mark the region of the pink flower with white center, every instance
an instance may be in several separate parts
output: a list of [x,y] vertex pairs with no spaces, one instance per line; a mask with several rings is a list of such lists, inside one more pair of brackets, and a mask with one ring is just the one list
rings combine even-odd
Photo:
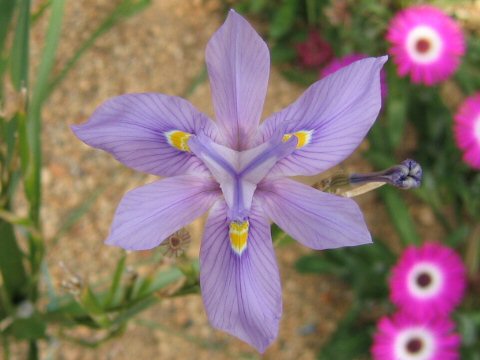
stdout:
[[391,22],[386,37],[391,44],[390,52],[396,65],[400,76],[410,75],[413,83],[420,83],[431,86],[444,80],[454,73],[459,65],[461,56],[465,53],[465,41],[461,29],[458,24],[441,10],[431,5],[420,5],[410,7],[398,13]]
[[480,169],[480,93],[478,93],[465,100],[456,114],[454,118],[454,133],[457,146],[464,152],[463,159],[467,164],[476,169]]
[[390,281],[390,297],[392,302],[407,313],[414,314],[421,314],[429,316],[445,315],[461,302],[466,288],[466,271],[460,256],[450,248],[434,242],[428,242],[419,248],[411,246],[406,249],[393,271]]
[[379,321],[376,334],[374,336],[374,342],[371,351],[374,360],[454,360],[459,359],[459,348],[461,341],[460,336],[454,333],[454,325],[452,321],[443,317],[429,318],[419,318],[408,316],[402,313],[398,313],[391,318],[385,316]]

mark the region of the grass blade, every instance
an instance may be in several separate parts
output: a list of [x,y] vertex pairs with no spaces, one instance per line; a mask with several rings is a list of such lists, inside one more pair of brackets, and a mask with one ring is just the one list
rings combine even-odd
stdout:
[[13,302],[19,301],[25,298],[26,294],[27,275],[22,260],[23,256],[17,243],[15,233],[12,225],[0,219],[0,271],[2,275],[4,288]]
[[29,40],[30,18],[30,0],[18,0],[19,8],[19,12],[12,50],[10,68],[13,85],[17,91],[20,91],[22,87],[28,87],[28,77],[29,55]]
[[31,105],[29,108],[27,120],[27,137],[29,145],[30,154],[29,161],[29,168],[26,174],[25,181],[25,186],[30,203],[30,214],[34,223],[38,225],[41,199],[41,178],[41,163],[42,159],[41,152],[41,108],[44,101],[47,97],[48,80],[54,64],[56,51],[58,45],[61,32],[61,22],[62,22],[65,0],[53,0],[51,7],[51,15],[41,62],[39,68],[32,96]]

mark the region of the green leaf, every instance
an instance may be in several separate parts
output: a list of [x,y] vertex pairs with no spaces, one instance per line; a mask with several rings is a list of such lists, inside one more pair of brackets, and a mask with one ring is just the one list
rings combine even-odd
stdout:
[[44,0],[37,8],[35,12],[31,15],[31,24],[33,25],[40,19],[47,9],[51,6],[52,0]]
[[288,33],[291,29],[295,23],[297,13],[298,1],[296,0],[283,0],[282,4],[274,14],[273,18],[270,24],[269,34],[272,39],[277,39]]
[[10,68],[13,85],[17,91],[20,91],[22,87],[28,88],[29,46],[30,14],[30,0],[18,0],[18,6],[19,12],[17,21],[10,62]]
[[42,57],[37,73],[35,84],[32,95],[31,107],[31,111],[39,113],[42,104],[46,97],[49,77],[53,67],[61,33],[61,26],[63,17],[65,2],[67,0],[52,0],[51,5],[51,15],[49,20],[49,24],[45,39],[45,45],[43,50]]
[[34,314],[32,317],[26,318],[17,318],[12,324],[9,330],[13,336],[20,340],[36,340],[45,337],[47,325],[38,314]]
[[89,313],[94,314],[103,314],[104,310],[99,299],[98,300],[97,296],[90,287],[91,286],[86,285],[82,290],[80,297],[80,302],[81,304]]
[[16,139],[16,135],[18,127],[18,119],[15,115],[11,120],[6,123],[5,130],[5,142],[7,146],[7,152],[5,162],[5,166],[7,169],[10,167],[13,157],[15,149]]
[[468,239],[468,237],[471,231],[470,227],[464,224],[463,224],[449,233],[446,239],[445,238],[445,243],[454,248],[457,248],[466,243]]
[[297,55],[296,51],[295,50],[292,46],[285,46],[285,44],[281,43],[280,44],[276,44],[271,50],[271,59],[273,64],[279,64],[283,63],[290,62],[296,59]]
[[3,52],[3,49],[10,24],[12,20],[15,7],[15,0],[0,0],[0,56]]
[[392,66],[388,66],[388,78],[389,90],[386,107],[386,126],[391,149],[396,149],[404,139],[404,134],[407,116],[408,92],[404,81],[399,79],[396,74],[396,69]]
[[420,245],[421,240],[418,234],[414,223],[409,213],[407,205],[400,195],[397,189],[387,187],[383,187],[378,191],[386,206],[391,219],[404,245],[409,245],[413,244]]
[[17,243],[15,233],[12,225],[0,219],[0,271],[2,275],[4,287],[10,298],[13,303],[16,303],[25,298],[26,294],[26,288],[28,280],[26,272],[22,261],[23,257],[20,249]]
[[61,32],[61,22],[62,22],[65,0],[52,0],[50,21],[46,36],[42,57],[39,67],[37,76],[27,117],[27,137],[29,152],[30,150],[28,167],[25,178],[25,185],[26,193],[30,202],[30,215],[34,223],[38,225],[40,213],[41,193],[41,165],[42,159],[41,136],[41,109],[44,101],[47,97],[48,93],[48,80],[54,64],[56,52]]
[[318,78],[318,73],[314,71],[308,71],[297,68],[292,67],[286,69],[282,71],[282,75],[288,80],[296,83],[301,85],[308,86],[315,82]]
[[302,257],[296,262],[295,266],[297,270],[302,273],[332,274],[337,275],[343,274],[348,270],[343,268],[336,263],[332,261],[329,257],[315,254],[307,255]]
[[317,357],[318,360],[329,360],[333,359],[338,360],[348,360],[357,359],[361,357],[368,357],[371,343],[371,336],[372,324],[362,324],[359,319],[360,311],[354,308],[348,313],[338,326],[337,329],[326,344],[321,349]]
[[121,312],[112,322],[113,325],[119,325],[123,324],[142,311],[157,303],[159,300],[158,298],[151,296],[137,302],[132,306],[131,306],[126,310]]
[[125,271],[126,265],[126,254],[124,253],[118,262],[116,268],[112,281],[112,283],[106,299],[104,303],[104,308],[108,308],[114,301],[116,298],[119,291],[121,279]]
[[185,275],[177,268],[172,268],[167,270],[159,272],[150,278],[144,278],[143,281],[138,281],[135,285],[132,296],[133,299],[137,299],[146,297],[152,294],[181,279]]

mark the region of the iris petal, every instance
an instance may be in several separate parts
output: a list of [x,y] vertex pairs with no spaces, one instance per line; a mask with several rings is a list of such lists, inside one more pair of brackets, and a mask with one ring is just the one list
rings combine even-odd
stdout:
[[320,250],[325,249],[359,245],[373,242],[367,228],[362,214],[358,206],[353,200],[325,193],[290,179],[283,179],[260,183],[257,193],[265,213],[285,231],[302,244],[311,248]]
[[313,84],[297,101],[269,118],[260,126],[258,143],[263,142],[271,137],[280,126],[285,126],[285,135],[303,131],[310,135],[307,142],[289,156],[279,162],[276,167],[272,170],[272,174],[280,174],[285,176],[306,175],[314,175],[324,171],[337,164],[351,154],[362,141],[378,115],[381,105],[380,71],[387,58],[369,58],[358,61]]
[[217,184],[207,178],[191,175],[182,175],[154,182],[131,191],[126,194],[117,208],[113,222],[111,232],[106,242],[110,245],[116,245],[128,250],[145,250],[157,246],[171,234],[188,224],[207,211],[221,194]]
[[268,47],[247,21],[231,9],[225,22],[212,37],[207,46],[206,53],[206,60],[210,81],[216,118],[223,137],[222,144],[226,145],[235,150],[244,150],[250,147],[261,116],[267,89],[269,75],[270,59]]
[[72,130],[82,141],[91,146],[107,151],[124,164],[136,170],[160,176],[173,176],[188,173],[208,173],[203,163],[190,152],[181,147],[190,134],[196,134],[201,131],[212,138],[216,137],[216,126],[208,117],[197,110],[187,101],[182,98],[153,93],[127,94],[110,99],[100,106],[86,123],[78,126],[72,126]]
[[200,254],[200,279],[203,300],[210,323],[215,327],[231,334],[254,346],[258,351],[263,352],[266,348],[276,337],[282,310],[282,303],[280,279],[273,249],[269,223],[254,202],[250,218],[248,244],[245,250],[240,255],[231,248],[229,238],[229,221],[227,215],[228,208],[221,199],[214,206],[210,212],[206,226]]

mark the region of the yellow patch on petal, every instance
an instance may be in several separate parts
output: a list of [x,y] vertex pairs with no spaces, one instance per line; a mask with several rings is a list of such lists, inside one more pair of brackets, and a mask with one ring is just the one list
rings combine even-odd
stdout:
[[310,143],[313,132],[313,130],[302,130],[289,134],[285,134],[282,139],[283,143],[287,141],[293,136],[297,137],[297,143],[296,148],[299,149],[309,144]]
[[188,145],[188,141],[192,134],[178,130],[174,130],[166,132],[164,134],[169,144],[173,147],[181,151],[190,152],[190,149]]
[[241,255],[247,246],[249,228],[249,224],[248,220],[241,222],[231,222],[229,228],[229,235],[231,248],[239,255]]

